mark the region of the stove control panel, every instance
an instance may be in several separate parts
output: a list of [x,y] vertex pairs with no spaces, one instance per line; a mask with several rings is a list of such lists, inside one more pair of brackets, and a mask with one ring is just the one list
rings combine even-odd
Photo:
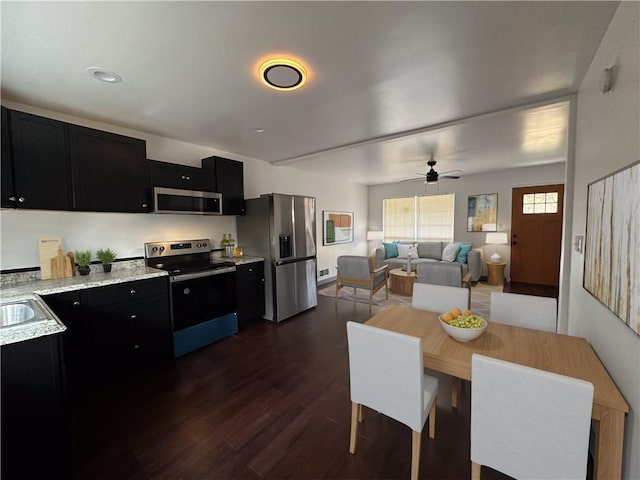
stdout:
[[196,240],[177,241],[155,242],[145,243],[145,258],[154,258],[170,256],[183,255],[201,253],[206,253],[210,252],[211,248],[209,239],[198,239]]

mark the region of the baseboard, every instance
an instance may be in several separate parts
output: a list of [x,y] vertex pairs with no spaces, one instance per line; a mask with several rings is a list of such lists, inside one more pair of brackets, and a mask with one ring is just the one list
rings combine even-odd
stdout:
[[333,283],[336,281],[336,276],[332,276],[334,277],[326,277],[322,279],[317,281],[317,286],[320,287],[324,286],[328,284]]

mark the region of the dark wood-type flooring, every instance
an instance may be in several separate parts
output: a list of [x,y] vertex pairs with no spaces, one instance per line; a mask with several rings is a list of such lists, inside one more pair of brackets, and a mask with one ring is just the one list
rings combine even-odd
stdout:
[[[75,479],[339,479],[410,478],[411,434],[409,427],[366,409],[355,456],[349,453],[350,408],[346,322],[352,320],[362,322],[368,318],[367,305],[320,296],[318,307],[277,325],[264,321],[254,323],[233,336],[156,368],[76,400],[73,409],[73,470]],[[435,441],[423,435],[420,477],[438,479],[470,479],[469,444],[470,384],[463,381],[458,409],[451,409],[447,381],[440,381]],[[483,467],[483,478],[507,478]]]

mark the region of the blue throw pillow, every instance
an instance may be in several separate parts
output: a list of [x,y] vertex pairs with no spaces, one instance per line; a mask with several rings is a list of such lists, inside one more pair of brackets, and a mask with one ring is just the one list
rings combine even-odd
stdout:
[[460,263],[467,263],[467,256],[468,252],[472,249],[472,244],[462,243],[460,246],[458,253],[456,257],[456,261]]
[[396,242],[390,243],[383,242],[383,244],[385,251],[385,258],[393,258],[398,257],[398,251],[397,244]]

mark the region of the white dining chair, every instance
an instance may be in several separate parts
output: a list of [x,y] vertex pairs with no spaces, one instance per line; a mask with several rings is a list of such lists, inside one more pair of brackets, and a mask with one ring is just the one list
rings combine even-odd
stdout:
[[422,344],[420,338],[394,332],[353,322],[347,322],[350,378],[350,390],[352,405],[351,430],[349,452],[355,454],[358,431],[358,425],[362,418],[362,406],[368,407],[392,418],[412,428],[412,458],[411,479],[418,479],[421,441],[421,434],[427,419],[429,419],[429,438],[435,438],[435,416],[438,379],[424,374]]
[[482,464],[514,478],[557,479],[582,479],[586,477],[594,386],[589,382],[480,355],[473,353],[472,360],[471,404],[471,442],[472,480],[479,480]]
[[412,307],[417,309],[428,310],[436,312],[447,312],[453,307],[457,307],[462,310],[470,308],[470,292],[468,288],[438,285],[422,283],[415,283],[413,288]]
[[490,321],[503,324],[507,324],[555,333],[557,329],[556,323],[557,319],[557,300],[554,298],[508,293],[500,292],[492,292],[490,302]]
[[[413,288],[412,307],[423,310],[427,310],[435,312],[446,312],[455,307],[464,310],[470,308],[470,289],[468,288],[419,283],[415,283]],[[460,382],[457,377],[451,376],[451,406],[457,408],[458,393],[460,388]]]

